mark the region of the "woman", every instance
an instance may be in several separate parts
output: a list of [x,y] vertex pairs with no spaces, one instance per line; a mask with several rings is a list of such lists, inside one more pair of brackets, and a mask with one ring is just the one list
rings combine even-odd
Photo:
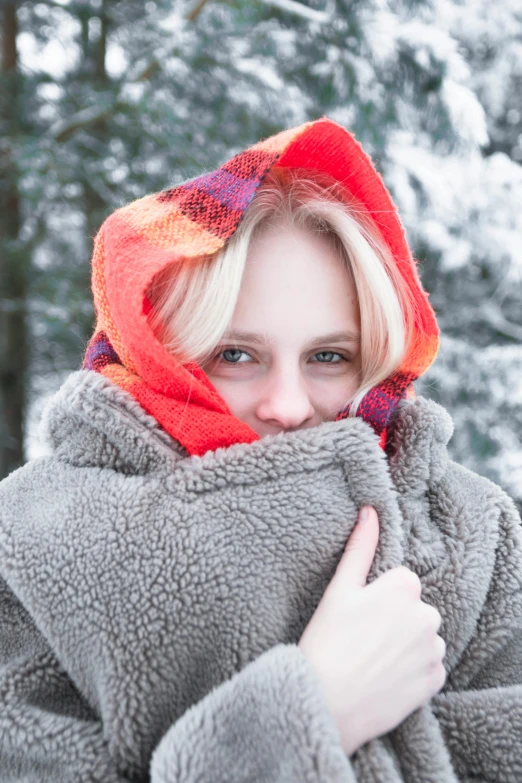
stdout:
[[410,384],[435,358],[439,334],[391,199],[368,158],[347,131],[325,118],[279,134],[238,155],[215,172],[121,208],[104,223],[95,243],[92,283],[98,322],[81,371],[73,373],[47,407],[43,425],[53,453],[14,472],[0,487],[0,684],[0,765],[3,781],[191,781],[385,781],[518,781],[522,779],[522,537],[515,507],[498,487],[450,462],[445,448],[452,429],[448,415],[435,403],[415,398]]

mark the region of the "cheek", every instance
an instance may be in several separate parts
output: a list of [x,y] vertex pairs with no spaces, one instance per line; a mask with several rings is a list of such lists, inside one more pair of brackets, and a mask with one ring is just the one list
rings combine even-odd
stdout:
[[336,379],[329,378],[327,383],[323,381],[315,384],[311,393],[312,403],[315,409],[324,417],[339,413],[346,405],[350,398],[358,390],[358,382],[356,377],[353,376]]
[[239,384],[231,382],[227,382],[226,378],[209,378],[227,405],[231,412],[236,418],[243,419],[248,412],[255,406],[255,389],[251,388],[252,384]]

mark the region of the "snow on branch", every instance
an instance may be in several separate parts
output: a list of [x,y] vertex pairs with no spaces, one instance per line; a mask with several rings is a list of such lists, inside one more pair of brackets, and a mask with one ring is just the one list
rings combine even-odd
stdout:
[[[87,128],[96,122],[112,114],[119,104],[124,103],[124,92],[131,85],[150,79],[160,67],[160,58],[156,55],[135,75],[130,75],[134,69],[131,65],[128,75],[128,79],[123,79],[121,89],[111,102],[103,107],[91,107],[78,111],[67,120],[56,123],[50,128],[49,135],[50,139],[55,142],[63,142],[76,131]],[[185,22],[195,22],[208,0],[198,0],[184,18]],[[177,44],[168,51],[173,52],[177,49]],[[164,51],[160,57],[164,58],[168,53]]]
[[64,11],[65,11],[74,16],[76,8],[72,7],[72,8],[66,4],[62,3],[57,0],[39,0],[39,4],[41,4]]
[[489,301],[482,304],[481,309],[481,313],[487,323],[497,331],[505,336],[522,341],[522,326],[509,321],[505,318],[498,306]]
[[57,142],[63,142],[76,131],[91,125],[111,113],[114,108],[114,103],[102,108],[98,107],[91,107],[77,111],[68,121],[59,121],[52,126],[49,133],[53,140]]
[[298,16],[309,21],[324,23],[330,20],[330,15],[326,12],[312,9],[295,0],[261,0],[265,5],[269,5],[280,9],[281,10]]

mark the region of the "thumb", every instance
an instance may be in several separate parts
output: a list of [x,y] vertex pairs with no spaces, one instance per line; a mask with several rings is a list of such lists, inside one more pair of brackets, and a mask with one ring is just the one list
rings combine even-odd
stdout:
[[334,578],[342,577],[344,586],[362,587],[366,585],[368,574],[374,559],[379,537],[379,524],[377,514],[374,508],[370,506],[364,506],[360,509],[358,521],[349,538],[343,555],[340,561]]

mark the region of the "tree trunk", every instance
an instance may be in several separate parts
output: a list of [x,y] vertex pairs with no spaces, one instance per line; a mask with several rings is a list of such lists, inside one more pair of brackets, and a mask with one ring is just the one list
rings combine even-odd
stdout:
[[[87,48],[83,50],[84,64],[84,70],[90,74],[90,80],[94,87],[102,91],[108,86],[108,78],[106,68],[106,61],[107,39],[109,27],[108,6],[107,0],[102,0],[101,6],[96,14],[100,21],[100,36],[94,43],[90,42]],[[90,173],[89,159],[86,157],[85,176],[82,184],[84,196],[83,202],[87,233],[90,241],[89,254],[92,250],[92,243],[97,232],[107,213],[107,204],[96,186],[96,172],[91,178]],[[91,124],[88,132],[102,145],[106,145],[108,141],[108,133],[107,122],[103,117]],[[95,322],[91,322],[83,336],[85,345],[91,337]],[[88,279],[86,285],[87,290],[91,287]]]
[[29,263],[19,243],[20,225],[21,221],[17,169],[12,150],[12,141],[17,133],[19,104],[19,79],[17,51],[17,25],[16,2],[3,3],[2,17],[2,49],[0,99],[0,137],[3,141],[0,147],[0,479],[23,464],[24,416],[25,412],[28,357],[27,318],[27,298]]

